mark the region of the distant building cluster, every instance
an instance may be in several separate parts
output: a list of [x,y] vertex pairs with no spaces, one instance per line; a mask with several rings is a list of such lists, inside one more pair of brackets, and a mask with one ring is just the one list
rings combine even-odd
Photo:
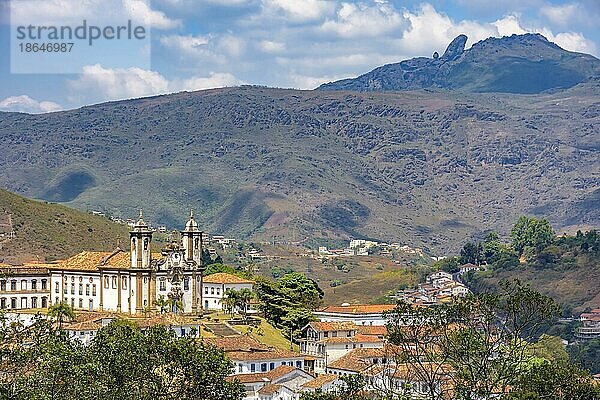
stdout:
[[[392,297],[398,300],[402,300],[414,305],[423,306],[433,306],[452,302],[454,298],[467,296],[470,292],[468,288],[462,283],[458,279],[462,273],[454,274],[442,271],[438,271],[428,276],[425,284],[420,284],[416,289],[400,290]],[[471,265],[466,265],[460,271],[466,271],[471,270]],[[474,268],[480,268],[473,265]]]
[[582,313],[579,318],[581,326],[576,330],[575,337],[580,340],[589,340],[593,339],[600,338],[600,309],[594,309],[589,312]]
[[405,253],[417,255],[425,258],[426,256],[422,248],[413,248],[407,245],[402,245],[398,243],[389,243],[360,239],[354,239],[349,242],[348,247],[341,249],[329,249],[323,245],[318,248],[319,257],[329,259],[340,257],[359,256],[367,256],[371,254],[370,250],[374,248],[378,248],[378,254],[383,255],[389,254],[393,251],[401,251]]

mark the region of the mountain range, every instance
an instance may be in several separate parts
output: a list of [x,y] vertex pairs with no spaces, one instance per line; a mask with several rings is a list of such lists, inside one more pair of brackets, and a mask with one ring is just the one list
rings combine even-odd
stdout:
[[467,36],[461,34],[453,40],[441,57],[436,51],[432,58],[420,57],[379,67],[354,79],[347,79],[321,85],[318,89],[323,90],[386,91],[436,88],[474,92],[498,92],[527,94],[538,93],[547,90],[569,88],[590,78],[600,76],[600,60],[590,55],[566,51],[540,34],[526,34],[500,38],[490,38],[476,43],[466,51]]
[[[68,111],[37,115],[0,112],[0,137],[3,149],[0,155],[0,186],[22,195],[62,203],[84,210],[96,209],[121,218],[134,217],[141,206],[150,222],[180,228],[192,208],[205,230],[251,240],[304,241],[308,244],[337,246],[349,238],[372,238],[423,246],[435,253],[455,250],[466,238],[482,236],[489,229],[500,229],[504,234],[521,213],[547,216],[557,229],[599,225],[600,216],[600,80],[596,76],[599,61],[591,56],[567,52],[535,34],[484,41],[464,51],[464,38],[458,38],[441,57],[418,61],[414,79],[397,73],[393,85],[413,82],[405,87],[389,85],[361,78],[343,83],[345,90],[319,90],[305,91],[246,86],[200,91],[105,103]],[[548,77],[552,85],[539,85],[515,94],[519,79],[483,80],[495,72],[468,72],[491,69],[502,70],[501,61],[491,62],[489,54],[512,54],[519,59],[538,60],[536,65],[558,65],[561,71],[578,71],[576,78]],[[394,76],[391,65],[377,71],[377,76]],[[473,82],[459,81],[457,73],[462,69]],[[334,89],[334,83],[320,89]],[[533,68],[530,78],[539,74]]]

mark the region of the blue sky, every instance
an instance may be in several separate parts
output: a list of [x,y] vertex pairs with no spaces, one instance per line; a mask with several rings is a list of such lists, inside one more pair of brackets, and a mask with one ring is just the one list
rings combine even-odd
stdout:
[[[434,51],[443,52],[449,41],[460,33],[469,36],[468,46],[477,41],[493,36],[538,32],[567,49],[600,55],[600,0],[561,1],[557,0],[432,0],[428,1],[374,0],[156,0],[145,3],[141,0],[119,0],[124,10],[114,9],[113,13],[126,13],[152,27],[150,64],[115,67],[123,54],[116,53],[82,66],[78,74],[10,74],[10,32],[8,0],[0,1],[0,111],[46,112],[105,101],[181,91],[244,84],[310,89],[322,83],[363,73],[377,66],[416,56],[430,56]],[[57,15],[68,20],[76,20],[89,13],[90,18],[105,13],[102,9],[103,0],[12,0],[30,3],[42,15]]]

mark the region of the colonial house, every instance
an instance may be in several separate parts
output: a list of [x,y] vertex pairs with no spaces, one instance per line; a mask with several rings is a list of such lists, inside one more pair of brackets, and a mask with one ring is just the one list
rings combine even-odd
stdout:
[[[314,369],[316,373],[324,373],[328,364],[338,359],[352,350],[358,348],[382,348],[384,344],[384,340],[381,334],[373,334],[370,330],[368,335],[359,332],[360,328],[373,328],[373,326],[358,326],[351,322],[340,321],[342,322],[311,322],[303,328],[303,339],[299,340],[301,353],[316,357]],[[381,329],[386,327],[379,326]]]
[[259,373],[263,373],[271,371],[280,366],[284,365],[301,369],[305,369],[305,357],[301,354],[291,351],[267,346],[261,343],[247,335],[211,338],[204,339],[215,346],[223,349],[225,353],[234,365],[236,374]]
[[252,290],[253,286],[253,281],[241,278],[234,275],[223,273],[216,273],[205,277],[203,281],[203,288],[204,310],[222,310],[223,308],[222,300],[227,290],[233,290],[238,291],[244,289]]
[[301,396],[303,392],[314,392],[317,390],[324,392],[333,391],[340,383],[337,376],[329,375],[321,375],[316,378],[305,371],[291,366],[280,366],[268,372],[236,375],[227,378],[230,380],[236,380],[243,384],[246,390],[245,400],[298,400]]
[[351,305],[346,303],[339,306],[328,306],[318,310],[313,313],[317,319],[323,322],[339,322],[344,321],[351,322],[356,325],[367,326],[375,325],[376,326],[384,326],[387,322],[383,315],[386,312],[393,310],[395,306],[390,304],[368,305]]
[[[189,336],[200,337],[201,325],[197,319],[171,313],[162,313],[160,314],[149,314],[148,316],[136,315],[120,315],[119,317],[135,323],[142,331],[156,325],[162,325],[169,328],[177,337],[184,337]],[[70,338],[78,340],[87,345],[97,334],[98,330],[107,325],[118,316],[113,313],[81,313],[74,322],[67,323],[64,327]]]
[[594,309],[587,313],[582,313],[580,316],[580,320],[581,326],[577,330],[575,334],[576,338],[584,340],[588,340],[598,338],[600,338],[600,309]]
[[47,264],[30,263],[20,266],[13,266],[5,264],[0,264],[0,309],[26,309],[47,308],[49,304],[49,276]]

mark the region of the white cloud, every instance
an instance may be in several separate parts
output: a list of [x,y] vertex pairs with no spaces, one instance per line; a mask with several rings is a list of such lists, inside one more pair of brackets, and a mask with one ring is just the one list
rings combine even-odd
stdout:
[[163,12],[154,10],[150,7],[147,0],[19,0],[10,2],[11,14],[11,24],[16,25],[52,25],[59,26],[64,25],[81,24],[84,19],[89,24],[121,25],[129,19],[135,23],[149,26],[156,29],[171,29],[181,25],[181,21],[171,19]]
[[264,40],[259,43],[259,47],[263,52],[268,53],[279,53],[284,52],[286,48],[285,43],[267,40]]
[[552,22],[558,25],[563,26],[567,26],[573,19],[577,17],[580,11],[579,4],[575,3],[569,3],[571,4],[557,5],[546,5],[540,9],[540,14],[545,17]]
[[206,76],[197,76],[187,79],[178,79],[170,80],[158,72],[137,68],[117,69],[105,68],[100,65],[85,66],[82,74],[76,79],[69,82],[69,86],[72,92],[71,101],[99,101],[136,98],[147,96],[176,92],[184,90],[195,90],[238,85],[243,83],[230,73],[219,73],[213,72]]
[[335,1],[320,0],[262,0],[263,12],[265,16],[281,16],[296,22],[303,22],[319,20],[332,13],[335,11],[336,3]]
[[595,43],[585,38],[581,33],[573,32],[562,32],[554,35],[548,28],[544,28],[535,31],[545,36],[548,40],[557,44],[563,48],[570,51],[587,53],[592,54],[596,54],[597,49]]
[[171,19],[164,13],[160,11],[156,11],[152,9],[145,0],[123,0],[123,7],[131,19],[142,21],[142,23],[156,29],[171,29],[180,26],[182,22]]
[[517,16],[513,15],[509,15],[492,23],[497,29],[499,36],[509,36],[513,34],[518,34],[520,35],[528,32],[521,26]]
[[356,4],[352,3],[342,3],[341,7],[337,12],[336,19],[332,20],[328,20],[322,24],[321,29],[325,32],[332,33],[345,38],[372,36],[381,36],[395,31],[399,32],[403,27],[407,26],[407,21],[402,15],[386,2],[380,1],[371,6],[361,3]]
[[48,101],[38,101],[26,95],[21,95],[19,96],[13,96],[0,100],[0,111],[22,112],[29,113],[44,113],[62,110],[60,105],[56,103]]
[[175,91],[186,90],[190,91],[207,89],[231,86],[237,86],[244,83],[229,73],[216,73],[212,72],[208,77],[195,77],[179,82],[174,82],[171,86]]

